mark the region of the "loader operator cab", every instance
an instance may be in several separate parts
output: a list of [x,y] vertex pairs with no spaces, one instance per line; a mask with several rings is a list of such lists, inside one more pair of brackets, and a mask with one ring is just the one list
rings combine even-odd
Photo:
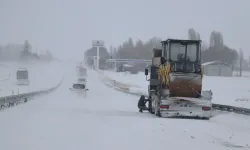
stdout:
[[165,41],[162,41],[162,58],[161,63],[170,63],[170,68],[171,72],[177,72],[196,73],[201,73],[201,40],[181,40],[173,39],[169,39]]

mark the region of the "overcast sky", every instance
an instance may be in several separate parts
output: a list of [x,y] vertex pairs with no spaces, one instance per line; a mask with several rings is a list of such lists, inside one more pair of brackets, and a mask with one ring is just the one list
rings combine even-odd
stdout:
[[216,30],[221,31],[224,37],[224,43],[236,49],[242,48],[246,55],[250,55],[250,46],[249,42],[250,38],[250,0],[0,0],[0,44],[15,43],[23,43],[27,38],[35,49],[41,50],[48,49],[61,58],[83,58],[83,54],[86,49],[91,47],[91,43],[93,39],[97,39],[104,40],[107,47],[111,45],[116,46],[131,37],[135,40],[139,38],[145,41],[154,36],[162,38],[172,37],[175,38],[187,38],[187,32],[188,28],[192,27],[201,34],[202,40],[209,44],[209,37],[212,30]]

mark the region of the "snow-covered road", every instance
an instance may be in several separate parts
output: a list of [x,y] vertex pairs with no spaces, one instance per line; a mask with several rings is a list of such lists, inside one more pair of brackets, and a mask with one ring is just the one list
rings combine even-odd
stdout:
[[138,97],[119,92],[107,87],[100,81],[96,72],[88,71],[88,88],[90,89],[86,98],[69,91],[69,88],[75,80],[75,65],[65,65],[64,81],[60,88],[53,92],[47,95],[35,98],[34,100],[22,105],[0,112],[0,127],[1,131],[0,136],[0,145],[2,149],[7,150],[101,150],[139,150],[168,149],[181,150],[185,149],[198,150],[228,150],[238,148],[250,148],[250,119],[246,116],[228,113],[224,113],[217,116],[208,121],[204,120],[175,119],[157,118],[147,113],[139,113],[137,109],[137,103]]
[[[38,90],[42,90],[50,88],[54,86],[59,83],[62,78],[62,72],[61,74],[62,68],[60,64],[60,63],[54,61],[49,63],[50,62],[44,63],[46,62],[21,63],[1,63],[0,70],[0,97],[11,95],[13,91],[15,93],[14,94],[31,92]],[[29,72],[29,75],[30,85],[26,86],[27,85],[21,86],[16,85],[16,72],[18,68],[27,68]]]

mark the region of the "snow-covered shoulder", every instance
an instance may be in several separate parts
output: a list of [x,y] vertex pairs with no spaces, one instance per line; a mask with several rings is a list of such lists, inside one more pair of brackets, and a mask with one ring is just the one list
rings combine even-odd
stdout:
[[[204,76],[203,81],[203,86],[202,90],[212,90],[213,94],[213,97],[212,102],[217,104],[221,104],[235,106],[239,107],[250,108],[250,77],[216,77]],[[130,85],[130,91],[139,92],[137,93],[147,94],[148,86],[148,81],[146,81],[146,77],[143,72],[139,72],[138,74],[133,74],[122,72],[118,72],[104,71],[101,75],[107,76],[112,79],[120,82],[126,84]]]

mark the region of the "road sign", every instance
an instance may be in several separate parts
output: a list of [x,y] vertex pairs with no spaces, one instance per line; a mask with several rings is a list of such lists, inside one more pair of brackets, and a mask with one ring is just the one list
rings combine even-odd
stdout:
[[104,41],[100,40],[93,40],[92,43],[93,48],[94,46],[98,46],[99,47],[104,46]]

